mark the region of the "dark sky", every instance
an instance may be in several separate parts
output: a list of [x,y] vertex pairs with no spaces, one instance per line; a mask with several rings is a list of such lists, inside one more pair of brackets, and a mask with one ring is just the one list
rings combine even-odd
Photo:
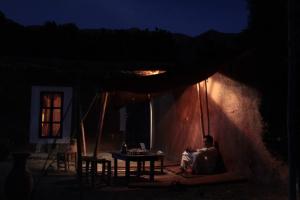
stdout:
[[182,33],[193,36],[197,35],[210,29],[214,29],[223,32],[238,32],[244,29],[247,24],[247,15],[246,0],[0,0],[0,10],[9,18],[23,25],[36,25],[43,24],[47,21],[54,21],[59,24],[72,22],[81,28],[100,28],[123,29],[136,27],[142,29],[147,28],[151,30],[158,28],[178,33]]

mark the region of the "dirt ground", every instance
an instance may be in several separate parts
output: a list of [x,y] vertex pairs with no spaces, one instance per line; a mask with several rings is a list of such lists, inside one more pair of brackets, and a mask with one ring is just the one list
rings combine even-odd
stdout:
[[[254,183],[250,181],[246,181],[233,183],[211,184],[207,185],[187,186],[181,184],[171,183],[163,187],[135,187],[119,184],[115,184],[108,186],[102,184],[98,185],[94,188],[86,184],[82,190],[79,189],[78,182],[74,172],[53,172],[57,169],[50,169],[48,174],[44,176],[41,176],[40,171],[42,168],[44,160],[29,160],[27,165],[33,175],[35,183],[35,189],[33,195],[33,200],[40,200],[79,199],[89,200],[98,199],[108,199],[112,200],[127,199],[144,199],[149,200],[153,199],[160,200],[177,200],[193,199],[210,200],[283,200],[288,199],[287,191],[287,187],[280,185],[280,186],[273,183],[263,185]],[[0,200],[5,199],[3,192],[3,188],[6,177],[12,166],[12,160],[0,162],[0,168],[1,172],[0,179]]]

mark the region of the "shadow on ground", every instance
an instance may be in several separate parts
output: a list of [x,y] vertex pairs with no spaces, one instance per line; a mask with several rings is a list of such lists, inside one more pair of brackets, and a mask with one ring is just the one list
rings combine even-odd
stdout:
[[[186,200],[191,199],[212,200],[212,199],[221,200],[283,200],[287,199],[287,187],[275,185],[273,183],[268,185],[260,185],[247,181],[241,182],[203,185],[187,186],[179,182],[174,181],[163,185],[151,185],[151,183],[146,185],[142,184],[134,184],[148,182],[148,178],[147,174],[139,178],[133,176],[129,179],[133,184],[126,185],[124,178],[119,178],[116,182],[112,181],[112,185],[108,186],[104,183],[98,181],[94,188],[83,179],[83,187],[80,189],[76,175],[74,172],[63,172],[51,171],[42,177],[40,173],[43,165],[43,161],[35,160],[29,160],[28,167],[33,173],[35,182],[36,182],[32,200],[39,200],[82,199],[86,200],[101,199],[117,200],[122,199],[138,200],[142,199],[149,200],[155,199],[164,200]],[[4,199],[3,190],[5,179],[12,166],[12,160],[8,160],[6,161],[0,162],[0,169],[1,173],[0,178],[0,200]],[[157,179],[164,178],[170,172],[166,171],[165,174],[157,175]]]

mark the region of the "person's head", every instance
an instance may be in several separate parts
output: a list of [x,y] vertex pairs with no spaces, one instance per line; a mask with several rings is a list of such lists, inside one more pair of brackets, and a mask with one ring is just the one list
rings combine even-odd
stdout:
[[213,137],[209,135],[205,135],[207,136],[204,136],[204,143],[205,147],[212,147],[214,143],[213,138]]

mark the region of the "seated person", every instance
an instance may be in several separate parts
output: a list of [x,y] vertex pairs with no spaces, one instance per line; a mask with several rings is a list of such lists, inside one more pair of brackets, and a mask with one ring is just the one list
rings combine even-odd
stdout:
[[217,149],[215,148],[213,144],[214,144],[213,137],[209,135],[208,135],[204,137],[204,145],[205,147],[196,151],[192,150],[191,148],[187,148],[182,154],[181,163],[180,167],[183,173],[184,172],[189,168],[192,168],[192,173],[197,174],[210,174],[214,173],[217,167],[217,163],[219,158],[219,154]]

